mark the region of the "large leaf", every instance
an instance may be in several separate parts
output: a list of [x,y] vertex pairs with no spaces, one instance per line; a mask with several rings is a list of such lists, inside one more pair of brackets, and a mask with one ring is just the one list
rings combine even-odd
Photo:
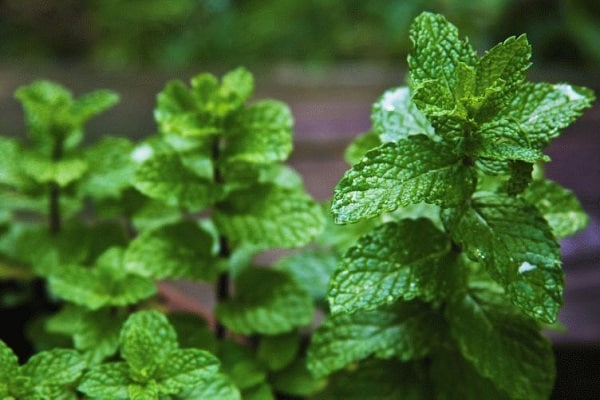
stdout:
[[213,216],[218,231],[228,239],[234,245],[251,245],[259,249],[276,248],[289,248],[302,246],[310,242],[321,230],[324,223],[324,217],[320,208],[302,189],[287,189],[271,185],[261,185],[252,188],[231,193],[226,201],[219,204]]
[[128,387],[131,382],[129,374],[129,368],[125,362],[111,362],[92,367],[83,377],[78,387],[79,391],[93,398],[108,398],[116,400],[125,400],[129,399]]
[[178,349],[169,354],[167,358],[163,360],[155,376],[158,386],[158,390],[164,394],[177,394],[201,382],[209,382],[218,374],[219,362],[213,355],[206,351],[195,349]]
[[180,398],[185,399],[219,400],[241,400],[241,396],[239,390],[228,376],[222,373],[213,374],[210,380],[199,383],[191,388],[187,388],[180,394]]
[[559,247],[548,225],[535,208],[516,198],[482,194],[474,197],[469,206],[449,212],[448,224],[455,241],[463,245],[470,257],[484,265],[492,278],[504,286],[512,301],[526,313],[536,319],[550,323],[555,321],[558,310],[562,303],[563,277],[560,261]]
[[321,377],[343,368],[349,364],[364,359],[373,354],[380,358],[387,358],[396,357],[404,361],[421,358],[429,353],[439,342],[439,332],[444,323],[441,317],[437,315],[424,303],[416,302],[407,303],[401,302],[395,305],[381,308],[373,311],[361,311],[351,314],[335,314],[328,318],[313,334],[308,352],[308,367],[315,376]]
[[434,226],[429,220],[419,219],[386,223],[360,239],[356,246],[350,248],[339,263],[338,267],[331,280],[329,294],[330,307],[333,313],[344,312],[351,312],[361,309],[371,310],[383,304],[391,304],[400,298],[410,300],[418,297],[429,301],[442,299],[454,290],[459,283],[463,273],[451,253],[451,245],[448,237]]
[[552,389],[555,375],[553,353],[549,341],[542,336],[536,323],[508,305],[501,294],[476,290],[462,297],[457,297],[447,305],[447,313],[452,335],[458,344],[463,356],[473,364],[478,373],[494,382],[496,386],[508,392],[513,399],[548,399]]
[[191,279],[213,280],[219,272],[216,266],[216,258],[213,253],[213,238],[210,233],[200,228],[196,223],[189,221],[184,221],[173,224],[162,226],[142,233],[131,242],[125,254],[125,268],[131,272],[148,278],[159,279],[168,278],[172,279],[185,277]]
[[314,311],[310,295],[285,273],[264,268],[250,268],[243,272],[236,280],[236,295],[231,299],[218,304],[216,310],[219,320],[228,328],[235,332],[248,335],[254,333],[273,335],[288,332],[297,327],[308,325],[312,320]]
[[475,152],[477,156],[489,159],[502,161],[509,160],[518,160],[533,163],[540,161],[549,161],[549,157],[545,156],[540,150],[531,146],[523,135],[516,122],[505,119],[496,119],[488,123],[482,125],[476,133],[480,141],[479,145]]
[[472,193],[475,183],[475,171],[464,165],[461,157],[454,153],[453,149],[447,145],[435,142],[423,136],[413,136],[394,143],[388,143],[367,153],[363,159],[349,170],[335,188],[332,209],[336,222],[341,223],[353,222],[392,211],[401,206],[422,202],[447,205],[458,204]]
[[58,386],[65,385],[76,382],[86,367],[85,363],[77,351],[69,349],[54,349],[46,351],[40,352],[31,357],[21,368],[21,373],[30,377],[36,386]]

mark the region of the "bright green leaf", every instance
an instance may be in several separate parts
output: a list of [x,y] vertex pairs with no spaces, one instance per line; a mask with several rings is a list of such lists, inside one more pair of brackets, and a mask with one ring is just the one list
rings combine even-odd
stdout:
[[348,164],[352,165],[359,162],[364,156],[367,152],[379,146],[383,143],[379,137],[379,134],[374,131],[369,131],[354,138],[354,139],[348,146],[345,151],[344,155],[344,159]]
[[0,340],[0,384],[5,383],[12,377],[18,374],[18,370],[19,366],[17,357],[11,349],[7,345],[4,341]]
[[553,181],[545,180],[535,180],[523,194],[524,199],[535,206],[550,226],[555,237],[559,238],[563,238],[584,229],[588,222],[588,218],[574,194],[569,190],[562,187]]
[[301,189],[285,189],[270,185],[261,185],[252,188],[231,193],[226,201],[219,204],[212,217],[219,232],[235,245],[245,244],[254,246],[258,249],[299,247],[308,243],[320,232],[324,223],[324,216],[319,206]]
[[212,375],[209,381],[199,383],[192,388],[187,388],[178,396],[183,399],[221,400],[241,400],[241,396],[239,391],[228,376],[222,373],[219,373]]
[[219,362],[213,355],[206,351],[195,349],[179,349],[172,352],[164,359],[161,362],[155,376],[160,393],[167,394],[177,394],[190,387],[192,387],[200,382],[210,382],[218,372],[219,366]]
[[530,316],[544,322],[551,323],[555,321],[558,310],[562,303],[563,282],[563,273],[560,263],[559,247],[551,232],[550,228],[534,207],[512,197],[482,194],[474,198],[469,206],[456,210],[450,211],[448,221],[454,240],[463,245],[470,257],[484,265],[492,278],[504,286],[511,300]]
[[339,263],[338,268],[331,279],[329,294],[330,307],[333,313],[344,312],[351,312],[362,309],[371,310],[381,305],[394,303],[400,298],[407,300],[421,298],[427,301],[442,299],[454,291],[459,284],[463,272],[450,252],[451,248],[449,238],[426,219],[385,223],[360,239],[356,246],[350,248]]
[[84,122],[110,108],[119,102],[119,96],[117,93],[107,90],[97,90],[90,92],[83,95],[74,101],[72,107],[72,112],[75,118],[82,122]]
[[496,386],[508,392],[513,399],[548,399],[552,390],[555,374],[553,354],[549,341],[541,335],[537,324],[505,303],[502,295],[489,292],[475,291],[461,298],[459,297],[450,302],[446,308],[452,335],[458,344],[463,356],[473,364],[479,373],[493,381]]
[[393,306],[383,307],[373,311],[360,311],[350,314],[343,313],[330,316],[313,334],[308,352],[308,367],[315,376],[321,377],[343,368],[349,364],[364,359],[373,354],[380,358],[387,358],[396,357],[403,361],[421,358],[429,353],[439,342],[439,331],[443,325],[443,321],[440,316],[433,313],[429,307],[423,303],[417,302],[408,303],[400,302]]
[[220,321],[228,328],[237,333],[246,334],[257,333],[269,335],[274,335],[288,332],[297,327],[308,325],[312,320],[314,311],[311,296],[284,272],[263,268],[251,268],[244,271],[236,280],[236,292],[233,298],[217,305],[216,313]]
[[100,399],[104,399],[125,400],[129,399],[128,386],[133,381],[130,381],[128,365],[124,362],[111,362],[92,367],[83,377],[77,389],[91,398]]
[[209,280],[214,279],[219,272],[216,267],[216,259],[213,253],[213,238],[210,233],[199,227],[196,223],[189,221],[183,221],[173,224],[165,225],[142,233],[131,242],[125,253],[125,268],[132,273],[153,279],[176,278],[183,278]]
[[159,388],[157,384],[154,380],[152,380],[142,385],[136,383],[128,385],[128,395],[130,400],[159,400]]
[[52,161],[41,155],[31,154],[24,158],[22,163],[22,167],[25,174],[34,180],[39,183],[45,183],[54,182],[63,187],[79,179],[84,175],[88,168],[88,164],[84,160],[75,158],[69,159],[63,159],[59,161]]
[[336,222],[341,223],[353,222],[395,210],[400,206],[423,202],[448,205],[460,203],[472,193],[475,183],[475,171],[464,165],[461,157],[454,153],[452,148],[442,143],[437,143],[423,136],[413,136],[394,143],[386,144],[367,153],[364,159],[350,169],[335,188],[332,209]]
[[62,386],[74,383],[78,380],[86,367],[86,364],[77,351],[68,349],[54,349],[37,353],[30,358],[21,368],[20,374],[30,376],[38,391],[43,386]]

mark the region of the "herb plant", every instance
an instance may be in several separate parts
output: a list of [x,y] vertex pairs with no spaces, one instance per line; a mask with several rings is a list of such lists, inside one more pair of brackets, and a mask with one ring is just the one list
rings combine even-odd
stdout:
[[345,253],[332,277],[327,296],[332,314],[314,334],[308,353],[308,367],[318,378],[332,374],[332,380],[346,386],[347,398],[546,399],[551,393],[555,373],[551,345],[539,330],[555,322],[562,300],[564,282],[557,240],[586,226],[586,217],[572,193],[543,177],[542,163],[549,160],[542,150],[594,100],[591,90],[565,84],[530,83],[525,80],[531,52],[526,36],[510,37],[479,57],[468,42],[459,38],[457,29],[441,16],[425,12],[416,19],[409,35],[414,46],[408,58],[410,86],[389,90],[372,107],[373,130],[356,140],[347,153],[354,165],[336,186],[331,209],[337,223],[345,224],[374,218],[377,225]]
[[[274,100],[250,101],[254,84],[252,76],[240,67],[219,79],[207,73],[194,76],[189,83],[170,81],[158,95],[154,115],[159,131],[139,144],[110,136],[92,144],[84,139],[86,121],[117,103],[116,93],[100,90],[75,98],[64,86],[40,80],[15,92],[25,111],[28,141],[0,137],[0,269],[2,306],[30,316],[25,332],[33,348],[21,348],[4,325],[0,342],[0,399],[233,399],[256,400],[281,398],[358,399],[548,398],[554,377],[551,346],[539,331],[554,324],[562,299],[563,282],[557,240],[584,227],[587,218],[572,193],[543,177],[544,147],[593,102],[590,90],[564,84],[527,83],[524,79],[531,51],[525,36],[507,39],[479,58],[466,40],[460,40],[456,29],[441,16],[426,13],[417,18],[411,30],[410,86],[389,90],[373,105],[373,130],[357,139],[346,152],[353,165],[336,188],[330,209],[338,226],[327,223],[322,207],[308,196],[299,175],[284,164],[292,149],[293,117],[285,104]],[[171,311],[156,284],[173,278],[209,283],[214,288],[215,308],[201,315]],[[309,246],[279,259],[271,266],[256,266],[257,255],[270,250]],[[318,309],[326,318],[314,333],[310,328]]]

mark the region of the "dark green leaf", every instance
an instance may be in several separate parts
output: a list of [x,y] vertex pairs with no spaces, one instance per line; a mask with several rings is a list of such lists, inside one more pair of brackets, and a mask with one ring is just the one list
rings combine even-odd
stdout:
[[231,379],[240,390],[248,389],[265,381],[266,377],[266,371],[263,365],[256,359],[255,354],[250,348],[238,343],[228,341],[220,342],[218,357],[221,361],[223,370]]
[[328,318],[313,334],[308,353],[308,367],[315,376],[321,377],[343,368],[353,362],[362,360],[373,354],[380,358],[387,358],[396,357],[404,361],[420,358],[428,354],[439,341],[439,333],[444,321],[423,303],[417,302],[408,303],[400,302],[393,306],[383,307],[373,311],[360,311],[350,314],[335,314]]
[[539,161],[550,161],[549,157],[545,155],[538,149],[531,146],[516,122],[504,119],[496,119],[488,123],[482,125],[476,133],[480,141],[479,145],[475,152],[477,156],[495,160],[519,160],[532,163]]
[[314,378],[307,368],[305,358],[299,358],[286,368],[273,374],[270,378],[274,389],[279,393],[305,398],[314,395],[324,389],[327,384],[327,380]]
[[242,394],[242,398],[245,400],[276,400],[276,398],[272,391],[271,386],[267,383],[261,383],[261,384],[251,388],[245,389]]
[[196,348],[209,351],[214,354],[217,350],[217,339],[205,320],[194,314],[188,313],[177,312],[175,313],[169,313],[168,317],[170,322],[176,330],[179,341],[180,348]]
[[300,343],[300,337],[298,333],[294,331],[289,333],[275,336],[264,336],[261,338],[257,353],[258,358],[266,364],[270,370],[275,371],[280,370],[290,364],[295,358],[299,349]]
[[332,210],[337,223],[353,222],[394,210],[400,206],[423,202],[448,205],[458,204],[472,193],[475,183],[475,172],[463,164],[462,158],[454,153],[452,148],[442,143],[435,142],[423,136],[414,136],[394,143],[386,144],[367,153],[366,157],[346,173],[335,189]]
[[312,320],[314,311],[310,295],[305,291],[289,276],[282,272],[264,268],[251,268],[244,271],[236,280],[236,292],[233,298],[217,305],[217,316],[225,326],[237,333],[246,334],[257,333],[272,335],[288,332],[297,327],[308,325]]

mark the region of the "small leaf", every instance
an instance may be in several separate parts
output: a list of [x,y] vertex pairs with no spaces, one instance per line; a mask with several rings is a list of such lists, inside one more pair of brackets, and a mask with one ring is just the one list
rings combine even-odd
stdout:
[[113,91],[105,90],[96,90],[91,92],[90,92],[83,95],[74,101],[72,107],[72,112],[75,118],[79,120],[82,123],[110,108],[117,104],[119,101],[119,95]]
[[335,189],[332,210],[337,223],[348,223],[371,217],[394,210],[400,206],[423,202],[447,205],[458,204],[472,193],[475,183],[475,172],[463,164],[462,158],[454,153],[452,148],[442,143],[436,143],[423,136],[413,136],[394,143],[386,144],[367,153],[366,157],[346,173]]
[[416,106],[412,101],[410,91],[408,87],[400,87],[386,91],[374,104],[371,113],[371,117],[373,124],[373,128],[383,143],[388,142],[395,142],[399,140],[415,134],[424,134],[430,137],[434,137],[435,131],[426,117]]
[[125,362],[111,362],[92,367],[83,377],[81,382],[78,387],[78,390],[90,397],[95,398],[104,399],[125,400],[129,399],[128,387],[131,382],[129,376],[129,368]]
[[403,361],[421,358],[429,353],[440,340],[439,335],[440,327],[444,325],[441,317],[432,312],[430,308],[423,303],[418,302],[408,303],[400,302],[393,306],[383,307],[373,311],[360,311],[350,314],[335,314],[329,317],[315,332],[312,337],[308,352],[308,367],[315,376],[322,377],[343,368],[353,362],[362,360],[373,354],[380,358],[387,358],[396,357]]
[[0,185],[6,185],[14,187],[21,188],[28,184],[29,179],[23,173],[21,164],[24,157],[25,152],[18,141],[12,138],[0,137]]
[[252,94],[254,90],[254,80],[252,75],[249,71],[242,67],[240,67],[226,73],[223,77],[220,92],[220,96],[229,103],[231,108],[234,109],[242,105]]
[[290,332],[290,333],[274,336],[262,336],[257,352],[257,355],[268,367],[272,371],[278,371],[290,364],[295,358],[299,349],[300,343],[300,337],[297,332]]
[[219,272],[216,266],[216,259],[213,253],[213,238],[211,234],[200,228],[196,223],[189,221],[185,221],[159,227],[142,233],[131,242],[125,253],[125,267],[128,271],[148,278],[159,279],[169,278],[173,279],[185,277],[191,279],[213,280]]
[[285,189],[271,185],[260,185],[246,190],[242,190],[231,193],[226,201],[219,204],[214,214],[213,219],[218,230],[234,245],[253,245],[257,250],[272,248],[288,248],[302,246],[310,242],[321,230],[324,223],[324,217],[319,206],[301,189]]
[[550,226],[555,237],[560,238],[564,238],[584,229],[588,222],[588,217],[575,196],[571,191],[562,187],[553,181],[547,180],[535,180],[523,194],[524,199],[535,206]]
[[552,138],[559,136],[561,129],[566,128],[579,117],[584,109],[590,107],[595,97],[590,89],[565,84],[529,83],[521,86],[514,97],[500,112],[498,117],[516,121],[520,130],[526,134],[532,146],[539,149],[544,148]]
[[206,351],[195,349],[181,349],[171,352],[161,363],[155,377],[160,393],[165,394],[177,394],[188,388],[198,384],[198,382],[210,382],[217,375],[219,367],[219,362],[213,355]]
[[201,209],[210,205],[220,197],[220,190],[213,182],[199,176],[184,166],[178,156],[173,153],[161,153],[153,155],[137,167],[133,184],[140,192],[152,198],[160,200],[170,206],[180,207],[194,210]]
[[379,134],[374,131],[369,131],[354,138],[354,139],[346,149],[344,155],[344,159],[348,164],[352,165],[358,163],[364,156],[367,152],[379,146],[383,143],[379,137]]
[[0,340],[0,384],[5,383],[12,377],[17,376],[19,366],[18,359],[14,352],[7,345],[4,341]]
[[447,311],[452,335],[457,342],[464,357],[472,363],[480,374],[492,380],[496,386],[508,392],[511,398],[522,399],[548,399],[552,390],[555,374],[553,354],[550,344],[540,333],[537,324],[506,304],[503,299],[503,295],[489,292],[475,291],[461,298],[456,298],[448,304]]
[[527,140],[515,122],[504,119],[496,119],[488,123],[483,124],[477,132],[480,139],[479,145],[475,152],[477,156],[499,161],[510,160],[519,160],[531,163],[539,161],[550,161],[549,157],[543,154],[540,150],[530,146]]
[[273,335],[288,332],[297,327],[308,325],[312,320],[314,311],[311,297],[285,273],[264,268],[252,268],[244,271],[236,281],[236,294],[232,299],[218,304],[216,311],[218,317],[225,326],[234,332],[248,335],[254,333]]
[[327,385],[327,380],[323,379],[318,379],[312,376],[306,365],[306,359],[300,358],[283,370],[277,372],[270,377],[274,390],[278,392],[292,396],[296,396],[304,398],[312,396],[324,389]]
[[538,320],[550,323],[555,321],[558,310],[562,303],[563,283],[563,272],[560,265],[559,247],[548,225],[539,214],[536,209],[513,197],[481,194],[475,197],[469,207],[449,211],[447,221],[455,241],[462,244],[471,258],[482,263],[492,278],[504,286],[511,300],[527,314]]
[[187,388],[180,394],[180,398],[185,399],[219,400],[241,400],[241,396],[238,389],[227,375],[221,373],[213,374],[209,381],[199,383],[192,388]]
[[158,386],[154,380],[152,380],[142,385],[136,383],[128,385],[128,394],[130,400],[159,400],[159,390]]
[[164,315],[156,311],[138,311],[130,316],[124,324],[120,334],[121,352],[121,356],[126,360],[132,371],[138,377],[137,382],[148,382],[155,372],[158,367],[168,359],[169,355],[178,348],[176,333]]
[[75,158],[69,159],[63,159],[59,161],[52,161],[43,157],[42,155],[35,155],[31,154],[23,159],[22,167],[25,174],[34,180],[39,183],[45,183],[54,182],[63,187],[79,179],[84,175],[88,168],[88,164],[83,160]]
[[271,100],[265,100],[256,103],[236,115],[232,128],[232,135],[228,137],[228,143],[222,155],[226,162],[270,163],[284,161],[289,155],[292,149],[292,133],[293,119],[290,109],[283,103]]
[[462,273],[450,252],[451,248],[449,238],[426,219],[420,219],[386,223],[378,227],[372,232],[361,238],[356,246],[349,249],[342,259],[330,282],[329,299],[332,313],[351,312],[362,309],[371,310],[381,305],[395,303],[399,298],[410,300],[418,297],[427,301],[440,300],[455,291]]
[[241,344],[229,341],[220,342],[218,357],[222,363],[222,369],[231,379],[240,390],[247,389],[260,384],[264,382],[267,376],[266,371],[262,363],[257,360],[253,351],[246,346]]

